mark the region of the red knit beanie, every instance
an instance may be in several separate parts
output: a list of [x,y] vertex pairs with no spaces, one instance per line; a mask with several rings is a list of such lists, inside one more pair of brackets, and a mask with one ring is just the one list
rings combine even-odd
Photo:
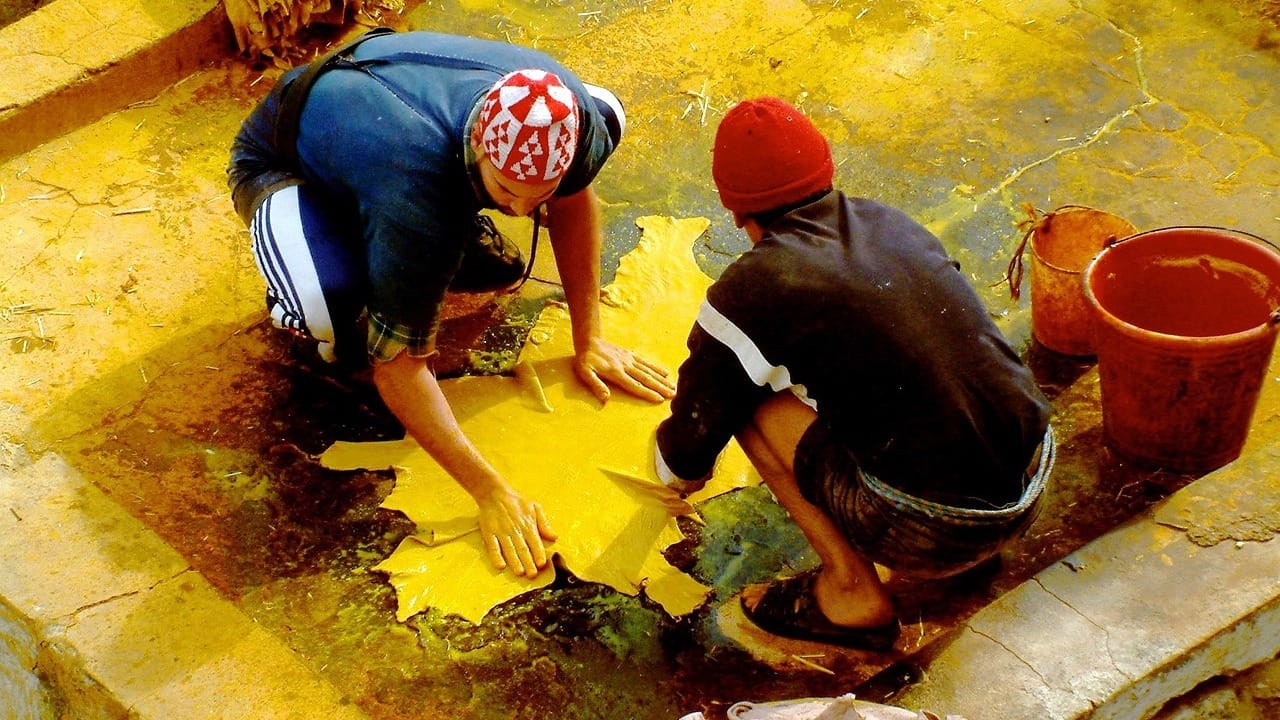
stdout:
[[834,169],[828,142],[815,126],[797,109],[777,98],[764,97],[741,102],[727,112],[718,127],[713,154],[712,173],[724,208],[741,215],[753,215],[797,202],[831,187]]

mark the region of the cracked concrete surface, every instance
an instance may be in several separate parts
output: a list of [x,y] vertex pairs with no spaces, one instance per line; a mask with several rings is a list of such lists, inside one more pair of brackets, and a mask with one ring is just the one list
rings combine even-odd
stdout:
[[[87,25],[0,35],[0,68],[16,79],[0,96],[0,229],[7,239],[0,272],[0,595],[40,640],[40,667],[70,699],[107,717],[184,718],[218,707],[224,717],[431,717],[672,717],[722,701],[848,692],[900,659],[925,671],[895,702],[982,717],[1143,717],[1205,678],[1276,654],[1278,546],[1267,514],[1279,475],[1280,372],[1274,359],[1246,453],[1233,465],[1199,479],[1130,467],[1107,452],[1100,427],[1096,367],[1048,356],[1029,343],[1029,308],[999,282],[1018,238],[1023,205],[1091,204],[1148,228],[1181,223],[1228,225],[1280,239],[1277,72],[1273,27],[1229,0],[1167,3],[1158,14],[1118,2],[877,0],[869,2],[616,3],[585,19],[576,8],[511,2],[423,3],[407,20],[420,26],[534,43],[626,92],[629,137],[598,183],[609,233],[605,277],[635,241],[636,215],[706,215],[714,222],[695,254],[712,275],[746,245],[718,206],[706,167],[717,117],[742,95],[776,93],[803,106],[834,141],[841,187],[893,203],[927,223],[955,255],[1051,396],[1062,446],[1050,501],[1032,534],[986,587],[899,597],[919,647],[903,659],[827,653],[828,672],[758,663],[702,616],[674,625],[640,602],[624,602],[570,582],[502,607],[474,631],[432,614],[398,625],[387,585],[367,572],[410,528],[378,507],[387,477],[319,473],[312,458],[331,439],[372,439],[396,431],[360,388],[320,375],[262,324],[261,287],[221,178],[231,133],[274,75],[235,59],[215,3],[134,1],[59,10],[103,25],[107,40],[85,41]],[[793,567],[804,555],[769,502],[746,493],[707,512],[717,518],[688,549],[721,604],[744,584]],[[40,68],[64,53],[87,69],[51,91]],[[121,49],[168,13],[169,40],[130,55]],[[37,41],[37,57],[24,61],[4,43]]]
[[49,3],[0,31],[0,75],[12,79],[0,87],[0,157],[8,157],[119,109],[122,105],[148,97],[224,53],[230,32],[219,4],[195,0],[80,3],[73,0],[60,0]]
[[[1205,678],[1239,671],[1275,657],[1276,628],[1280,626],[1280,593],[1273,572],[1280,559],[1280,545],[1275,542],[1221,543],[1204,548],[1183,533],[1143,517],[1101,537],[978,612],[966,626],[986,643],[967,642],[963,633],[952,643],[940,642],[927,666],[937,674],[905,692],[900,701],[928,706],[947,702],[959,713],[976,715],[985,707],[999,707],[1011,717],[1029,717],[1041,703],[1050,708],[1049,717],[1148,718],[1170,699],[1184,694]],[[1212,474],[1174,495],[1169,505],[1189,496],[1230,491],[1229,481]],[[1034,700],[1007,698],[1006,668],[1015,680],[1030,673],[1040,686],[1030,688]],[[994,672],[1003,681],[995,687],[981,680]],[[973,692],[986,685],[991,696]]]

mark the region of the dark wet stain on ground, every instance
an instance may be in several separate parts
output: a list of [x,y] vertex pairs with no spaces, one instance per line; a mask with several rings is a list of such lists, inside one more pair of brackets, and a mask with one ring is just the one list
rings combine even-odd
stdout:
[[0,29],[20,20],[35,11],[48,4],[52,0],[1,0],[0,5]]
[[[224,384],[191,397],[192,382],[179,369],[154,381],[142,404],[79,440],[87,463],[106,466],[96,476],[114,478],[106,490],[157,531],[224,594],[315,661],[328,678],[376,718],[394,718],[406,707],[434,708],[452,717],[675,717],[697,707],[715,713],[736,699],[840,694],[873,676],[881,686],[908,667],[887,656],[840,653],[823,660],[833,674],[769,666],[720,638],[709,616],[746,585],[804,569],[817,562],[802,537],[764,488],[748,488],[703,504],[704,525],[682,522],[687,539],[668,550],[672,563],[714,589],[712,601],[689,617],[671,618],[652,602],[578,580],[560,567],[553,585],[500,605],[478,626],[431,612],[395,624],[395,595],[383,577],[368,571],[414,529],[402,515],[378,508],[395,480],[389,471],[336,472],[319,467],[316,456],[333,441],[399,438],[403,430],[382,405],[366,373],[345,373],[316,360],[308,345],[258,323],[235,337],[254,360]],[[907,634],[917,633],[913,652],[1050,563],[1062,561],[1073,550],[1192,479],[1130,467],[1104,450],[1096,404],[1096,372],[1090,361],[1061,358],[1032,347],[1027,358],[1055,406],[1061,448],[1048,499],[1031,533],[984,574],[945,584],[892,584]],[[223,347],[225,363],[241,352]],[[381,677],[389,666],[398,668],[396,678]],[[369,652],[387,661],[362,663]],[[480,372],[459,364],[452,372]]]

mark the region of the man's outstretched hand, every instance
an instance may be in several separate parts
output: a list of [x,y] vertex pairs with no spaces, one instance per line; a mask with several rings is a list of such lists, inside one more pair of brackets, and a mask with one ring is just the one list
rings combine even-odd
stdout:
[[576,356],[574,366],[578,377],[601,403],[607,402],[611,394],[609,386],[611,384],[639,398],[656,403],[674,397],[675,385],[666,369],[634,354],[630,350],[604,340],[594,340],[587,349]]
[[484,497],[478,499],[479,529],[485,550],[494,566],[499,569],[510,569],[514,574],[532,578],[548,565],[548,554],[544,543],[554,541],[557,537],[551,528],[540,505],[524,497],[509,487],[496,489]]

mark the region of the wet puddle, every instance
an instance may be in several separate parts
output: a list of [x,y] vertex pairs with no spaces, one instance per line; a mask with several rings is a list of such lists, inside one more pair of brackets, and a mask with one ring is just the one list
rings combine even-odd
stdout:
[[812,660],[822,671],[798,661],[769,664],[726,638],[715,613],[745,585],[812,566],[816,561],[801,535],[763,488],[748,488],[708,501],[700,509],[707,525],[681,524],[688,538],[668,551],[671,562],[715,590],[709,604],[688,617],[673,619],[652,602],[579,581],[561,567],[553,584],[499,606],[478,626],[431,611],[397,624],[395,595],[383,576],[369,571],[415,529],[401,515],[377,508],[394,483],[390,472],[336,472],[320,467],[315,457],[334,439],[373,440],[400,437],[401,431],[365,380],[337,375],[306,353],[306,346],[259,323],[240,334],[210,362],[244,364],[235,381],[199,390],[200,364],[153,380],[144,401],[126,416],[76,438],[82,469],[177,549],[226,596],[262,625],[273,630],[375,719],[403,717],[404,708],[429,708],[447,717],[678,717],[689,709],[722,707],[737,699],[840,694],[876,676],[875,692],[889,693],[911,677],[910,656],[1007,590],[1191,479],[1129,468],[1101,448],[1093,368],[1050,356],[1033,363],[1046,388],[1054,388],[1060,445],[1052,492],[1028,539],[1006,553],[1001,570],[967,584],[894,587],[908,643],[901,657],[836,652]]

